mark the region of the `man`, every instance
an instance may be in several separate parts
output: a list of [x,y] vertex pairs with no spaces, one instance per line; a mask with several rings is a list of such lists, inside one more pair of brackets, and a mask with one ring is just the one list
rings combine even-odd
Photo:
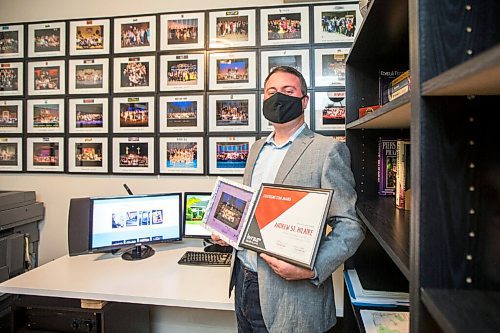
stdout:
[[[331,275],[342,263],[354,253],[364,237],[364,230],[355,212],[356,194],[354,188],[354,180],[350,167],[350,154],[345,144],[312,132],[304,122],[304,110],[308,104],[307,87],[303,76],[294,68],[283,66],[274,69],[265,80],[263,111],[265,117],[272,123],[274,130],[266,139],[259,140],[251,147],[242,183],[258,190],[262,182],[310,187],[333,189],[333,196],[327,219],[333,231],[322,237],[313,270],[299,267],[265,254],[258,254],[248,250],[234,251],[230,289],[235,288],[235,309],[239,332],[323,333],[336,324],[334,299]],[[212,239],[220,245],[224,243],[214,234]]]

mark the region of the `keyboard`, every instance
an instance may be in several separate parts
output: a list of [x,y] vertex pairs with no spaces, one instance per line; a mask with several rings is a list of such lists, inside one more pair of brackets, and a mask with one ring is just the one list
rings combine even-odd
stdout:
[[231,258],[232,254],[231,253],[211,252],[191,251],[187,251],[180,259],[177,264],[192,265],[219,266],[230,266],[231,262]]

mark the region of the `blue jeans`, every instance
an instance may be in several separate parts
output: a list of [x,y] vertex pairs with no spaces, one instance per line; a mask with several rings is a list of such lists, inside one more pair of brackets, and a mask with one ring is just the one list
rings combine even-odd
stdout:
[[235,275],[236,279],[235,284],[235,309],[238,329],[238,333],[267,333],[268,331],[264,323],[261,311],[259,296],[259,290],[257,273],[249,270],[241,264],[240,260],[236,259],[235,264]]

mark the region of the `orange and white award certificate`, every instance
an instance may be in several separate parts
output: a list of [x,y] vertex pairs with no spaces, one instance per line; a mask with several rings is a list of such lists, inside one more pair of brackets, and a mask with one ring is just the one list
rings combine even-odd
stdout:
[[268,254],[297,265],[312,269],[323,230],[333,191],[332,190],[269,184],[262,184],[251,215],[240,241],[240,247]]

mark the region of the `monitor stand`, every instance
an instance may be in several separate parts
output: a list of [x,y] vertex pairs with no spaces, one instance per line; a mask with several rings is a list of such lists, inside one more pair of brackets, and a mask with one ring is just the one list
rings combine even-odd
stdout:
[[151,247],[147,245],[138,245],[128,250],[121,255],[122,259],[130,261],[135,260],[140,260],[145,259],[151,256],[155,253],[155,250]]

